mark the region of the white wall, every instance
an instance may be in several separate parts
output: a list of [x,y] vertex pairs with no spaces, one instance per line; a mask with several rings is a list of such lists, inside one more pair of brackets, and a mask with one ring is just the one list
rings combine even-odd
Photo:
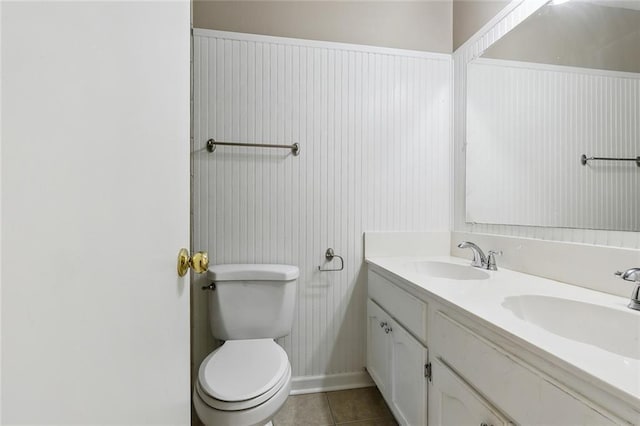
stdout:
[[465,222],[465,150],[466,128],[466,100],[467,66],[468,62],[477,57],[491,44],[536,10],[545,1],[541,0],[530,0],[517,5],[512,4],[508,7],[479,33],[476,37],[472,38],[454,53],[454,127],[453,131],[454,143],[454,231],[493,234],[604,245],[633,248],[640,248],[640,233],[632,232],[539,227],[523,226],[470,224]]
[[489,59],[482,58],[471,63],[468,67],[466,193],[468,222],[549,226],[636,231],[640,229],[640,170],[634,162],[591,162],[584,166],[580,162],[580,156],[635,158],[640,155],[640,116],[640,78],[638,74]]
[[[361,374],[365,361],[365,306],[366,284],[363,275],[363,231],[448,231],[450,226],[450,86],[451,64],[449,56],[397,50],[195,30],[194,246],[208,250],[214,263],[251,262],[291,263],[301,268],[293,333],[281,341],[291,360],[295,376],[302,377],[348,373]],[[205,293],[194,292],[194,355],[196,366],[212,347],[206,320]],[[289,151],[222,147],[211,155],[203,149],[209,137],[230,141],[278,143],[300,142],[301,156],[293,157]],[[346,260],[343,272],[318,273],[317,266],[335,267],[337,261],[324,266],[324,251],[330,246]]]

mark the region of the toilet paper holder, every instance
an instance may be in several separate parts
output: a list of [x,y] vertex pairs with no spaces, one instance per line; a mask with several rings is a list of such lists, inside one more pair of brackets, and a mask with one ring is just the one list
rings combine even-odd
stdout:
[[318,270],[321,272],[334,271],[342,271],[344,268],[344,260],[342,256],[335,254],[333,248],[328,248],[325,253],[325,257],[328,262],[333,260],[336,257],[340,259],[341,263],[340,268],[334,269],[322,269],[322,266],[318,266]]

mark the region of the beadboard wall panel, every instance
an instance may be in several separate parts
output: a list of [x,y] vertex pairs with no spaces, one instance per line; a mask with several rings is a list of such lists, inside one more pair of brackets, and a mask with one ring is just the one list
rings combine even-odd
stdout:
[[466,218],[468,222],[640,231],[640,174],[635,162],[591,162],[581,166],[580,155],[634,158],[638,155],[640,136],[640,74],[490,59],[478,59],[468,66],[466,193]]
[[547,1],[541,0],[526,0],[521,2],[515,1],[471,39],[453,53],[454,68],[453,79],[453,114],[454,118],[453,139],[453,169],[454,173],[453,210],[453,226],[455,231],[520,237],[583,243],[589,244],[633,248],[640,248],[640,233],[636,232],[594,230],[533,226],[523,226],[467,223],[465,219],[466,213],[465,188],[466,172],[465,168],[466,156],[466,105],[467,63],[480,56],[485,49],[533,13]]
[[[208,250],[213,263],[286,263],[300,266],[296,312],[291,335],[279,340],[289,355],[295,378],[360,373],[365,363],[365,313],[366,283],[363,265],[363,231],[448,231],[450,227],[450,122],[451,58],[447,55],[201,30],[194,30],[194,41],[193,242],[196,250]],[[197,290],[205,278],[196,276],[193,305],[194,367],[213,347],[207,322],[205,294]],[[211,155],[204,149],[208,138],[225,141],[283,144],[300,143],[300,156],[294,156],[286,149],[220,147]],[[339,259],[326,264],[324,254],[329,246],[345,259],[343,272],[318,272],[318,266],[338,267]]]

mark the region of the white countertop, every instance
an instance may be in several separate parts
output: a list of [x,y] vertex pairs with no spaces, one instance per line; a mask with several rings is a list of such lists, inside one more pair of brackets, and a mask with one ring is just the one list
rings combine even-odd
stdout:
[[[538,353],[542,351],[581,372],[590,381],[607,387],[608,391],[640,408],[640,360],[614,353],[593,345],[566,338],[519,318],[511,311],[503,306],[504,298],[511,296],[536,295],[573,300],[601,306],[638,316],[637,327],[627,330],[622,330],[622,334],[640,342],[640,313],[627,308],[628,299],[501,268],[497,271],[486,271],[490,278],[482,280],[454,280],[432,277],[418,273],[411,263],[423,261],[439,261],[469,266],[469,260],[452,257],[372,257],[365,260],[375,268],[380,268],[402,279],[419,291],[425,291],[427,296],[434,297],[480,318],[523,345]],[[590,318],[584,318],[584,327],[589,327]]]

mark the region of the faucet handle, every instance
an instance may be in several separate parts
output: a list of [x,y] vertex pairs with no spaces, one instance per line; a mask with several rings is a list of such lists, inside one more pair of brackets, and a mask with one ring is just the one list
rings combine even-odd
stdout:
[[497,271],[497,266],[495,258],[495,256],[502,256],[503,252],[499,250],[498,251],[492,250],[491,249],[488,253],[487,260],[487,268],[488,270]]

